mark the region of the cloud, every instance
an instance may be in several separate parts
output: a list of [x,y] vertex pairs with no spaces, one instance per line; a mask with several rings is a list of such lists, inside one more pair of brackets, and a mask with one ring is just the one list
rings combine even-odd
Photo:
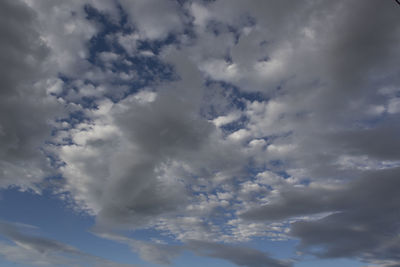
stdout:
[[399,229],[397,225],[398,217],[396,210],[398,195],[395,188],[398,184],[399,168],[367,172],[364,177],[340,186],[329,188],[318,187],[296,188],[281,193],[279,198],[275,202],[247,212],[242,215],[245,219],[256,220],[280,220],[323,213],[329,213],[320,219],[308,220],[297,220],[292,223],[290,235],[300,239],[300,249],[304,249],[320,257],[328,258],[335,257],[357,257],[366,260],[376,259],[398,261],[398,235]]
[[133,250],[139,253],[140,257],[145,260],[151,262],[164,265],[169,265],[173,264],[173,260],[183,253],[185,251],[189,251],[199,256],[203,257],[216,258],[228,261],[238,266],[255,267],[261,266],[266,267],[288,267],[293,266],[293,262],[289,260],[279,260],[271,257],[266,253],[259,250],[242,246],[197,240],[190,240],[180,245],[171,245],[163,243],[156,243],[152,242],[135,240],[118,235],[100,231],[94,232],[102,237],[130,245]]
[[[17,186],[38,191],[36,184],[52,174],[59,173],[62,177],[52,189],[76,209],[95,216],[97,228],[110,230],[121,229],[151,229],[182,242],[182,246],[123,240],[145,259],[167,265],[185,249],[201,256],[225,259],[237,265],[252,266],[263,263],[272,266],[290,266],[291,262],[281,262],[262,252],[226,243],[250,240],[255,237],[268,237],[276,241],[291,237],[300,239],[300,250],[319,257],[353,257],[389,265],[398,263],[396,195],[399,155],[399,48],[400,32],[398,10],[391,1],[309,1],[283,2],[222,0],[212,1],[106,1],[4,1],[0,4],[2,41],[0,56],[6,64],[1,64],[0,133],[0,187]],[[49,250],[46,241],[4,231],[12,239],[24,243],[22,247],[3,244],[3,249],[21,250],[33,242],[38,250]],[[73,252],[69,248],[53,243],[57,251]]]
[[[398,88],[399,81],[395,73],[399,70],[392,59],[399,53],[389,39],[400,37],[398,27],[389,26],[398,22],[397,14],[391,3],[381,5],[374,2],[310,2],[288,7],[283,5],[270,9],[283,18],[297,10],[295,17],[289,20],[276,18],[273,14],[262,17],[253,12],[256,22],[252,30],[255,34],[258,25],[264,25],[268,29],[256,35],[260,40],[251,44],[251,35],[241,35],[233,51],[256,54],[256,47],[264,37],[268,48],[264,52],[267,57],[263,64],[281,62],[282,74],[278,81],[267,79],[264,89],[259,88],[256,77],[247,74],[257,63],[256,57],[235,58],[233,53],[229,64],[238,66],[238,76],[215,77],[235,84],[243,90],[256,88],[268,96],[268,100],[248,101],[245,112],[249,123],[236,133],[246,133],[246,139],[264,138],[266,149],[257,155],[261,162],[278,162],[278,164],[267,163],[271,171],[284,171],[288,176],[282,184],[274,185],[270,180],[264,188],[259,181],[248,181],[245,188],[259,190],[255,201],[247,196],[248,206],[238,213],[243,218],[268,224],[272,222],[293,221],[290,233],[301,240],[301,248],[312,254],[322,257],[353,257],[371,261],[375,259],[397,261],[397,238],[387,234],[383,229],[398,233],[396,226],[397,217],[390,211],[395,209],[395,193],[388,188],[396,188],[397,165],[399,158],[397,154],[397,131],[398,117],[390,113],[365,113],[365,107],[384,106],[393,107],[397,97],[387,90],[383,94],[377,93],[384,83],[389,85],[384,88]],[[371,16],[377,9],[381,10],[380,15],[375,17],[370,29]],[[219,13],[218,5],[224,3],[216,1],[210,10]],[[250,9],[253,3],[261,12],[263,5],[254,1],[245,9]],[[241,12],[233,3],[226,12]],[[247,82],[243,82],[238,78],[242,73]],[[311,220],[297,221],[308,216]],[[272,27],[264,23],[269,19]],[[375,32],[379,31],[378,37],[370,33]],[[275,29],[282,32],[274,34]]]
[[[387,36],[399,37],[397,27],[386,28],[396,19],[390,5],[362,2],[363,14],[355,16],[357,5],[344,2],[300,2],[293,5],[283,4],[270,5],[255,1],[244,7],[243,3],[235,2],[222,12],[223,0],[203,5],[195,3],[190,7],[194,17],[196,36],[189,40],[181,37],[181,46],[177,48],[171,45],[160,50],[160,59],[174,66],[180,80],[156,85],[116,103],[99,102],[98,110],[85,111],[90,120],[67,132],[73,143],[58,148],[59,157],[66,165],[61,168],[67,183],[65,189],[78,206],[96,216],[99,225],[129,228],[154,228],[164,233],[172,233],[178,240],[207,239],[215,241],[246,240],[254,236],[267,236],[278,239],[286,237],[284,222],[289,219],[307,216],[315,217],[313,222],[353,212],[355,203],[365,205],[347,196],[346,184],[366,175],[366,171],[376,171],[395,166],[398,160],[395,124],[399,119],[392,113],[395,94],[378,92],[377,87],[396,85],[396,78],[391,77],[397,67],[389,57],[397,53]],[[237,86],[239,93],[261,91],[261,98],[249,99],[238,94],[228,100],[226,87],[223,100],[212,99],[217,103],[203,103],[204,95],[218,87],[204,86],[203,79],[213,79]],[[379,37],[371,36],[371,46],[361,43],[366,34],[364,27],[375,7],[388,14],[375,17],[379,27]],[[164,38],[171,29],[149,35],[152,22],[137,22],[139,35],[134,38],[135,46],[140,38]],[[262,170],[253,176],[243,171],[250,162]],[[365,112],[363,107],[386,107],[377,113]],[[213,222],[213,216],[220,216],[231,228]],[[352,25],[357,37],[343,30],[344,25]],[[244,219],[256,220],[253,229],[246,228]],[[230,200],[218,198],[218,193],[232,193]],[[266,167],[274,179],[262,179]],[[203,110],[214,110],[214,114],[202,117]],[[299,222],[292,224],[292,233],[301,226]],[[256,20],[246,20],[246,9]],[[234,107],[232,102],[241,100],[241,108]],[[142,253],[148,255],[149,248],[143,245]],[[227,108],[213,107],[227,102]],[[360,249],[353,254],[364,258]],[[238,23],[232,20],[234,15],[241,18]],[[371,53],[371,60],[366,61],[364,56]],[[350,58],[351,64],[346,63],[342,58]],[[305,232],[302,236],[300,240],[308,240]],[[382,118],[385,109],[391,110]],[[211,43],[216,49],[207,49]],[[135,12],[134,4],[129,12]],[[327,252],[326,257],[336,255]]]
[[[86,112],[94,120],[81,123],[78,127],[67,131],[74,143],[55,148],[61,160],[67,164],[60,169],[67,180],[66,190],[81,207],[98,216],[98,221],[125,225],[131,227],[135,225],[145,225],[159,216],[180,210],[187,204],[189,195],[185,187],[191,172],[201,168],[206,169],[202,164],[209,159],[205,157],[215,158],[220,162],[224,160],[214,146],[225,146],[213,140],[215,129],[211,122],[199,117],[197,99],[191,100],[186,90],[202,90],[192,79],[190,85],[193,89],[186,88],[188,82],[185,77],[181,82],[174,83],[157,93],[149,91],[142,91],[116,104],[106,101],[100,104],[98,110]],[[213,164],[206,168],[217,168],[217,161]],[[104,155],[99,159],[98,154]]]
[[5,188],[12,185],[25,189],[34,185],[52,172],[45,156],[41,150],[46,137],[50,134],[52,118],[61,112],[56,100],[47,94],[46,90],[52,85],[53,81],[46,69],[49,50],[39,36],[35,11],[19,1],[3,1],[0,5],[1,19],[0,35],[2,40],[0,50],[1,63],[0,68],[0,168],[0,187]]
[[36,227],[25,225],[0,221],[0,234],[2,235],[15,244],[13,246],[6,242],[0,242],[0,254],[8,261],[20,264],[24,264],[32,266],[115,266],[134,266],[120,264],[92,255],[83,252],[74,247],[56,241],[27,233],[36,229]]
[[[191,62],[182,56],[183,52],[171,50],[164,60],[174,62],[181,79],[156,87],[143,89],[117,103],[106,100],[97,101],[97,108],[84,110],[84,116],[88,118],[72,127],[60,130],[55,140],[66,138],[71,141],[51,148],[64,165],[59,168],[65,180],[65,186],[61,189],[74,204],[78,210],[83,210],[96,216],[97,224],[114,228],[142,228],[155,227],[162,231],[170,232],[180,239],[197,238],[203,234],[205,239],[213,213],[219,206],[227,205],[227,201],[215,198],[199,197],[193,191],[206,186],[205,190],[211,190],[223,180],[217,182],[217,176],[225,175],[230,180],[234,174],[241,173],[244,167],[243,154],[236,145],[222,139],[214,124],[207,119],[201,116],[202,96],[205,89],[201,82],[201,75]],[[218,237],[217,229],[210,238],[214,239]],[[201,232],[192,232],[193,226]],[[200,212],[205,219],[197,218]]]
[[178,33],[183,30],[184,15],[178,2],[170,1],[151,0],[149,1],[142,0],[134,1],[121,0],[120,3],[126,12],[130,15],[129,17],[132,24],[138,28],[139,32],[144,38],[153,39],[162,39],[173,33]]
[[201,241],[190,241],[187,246],[191,250],[198,255],[203,256],[214,258],[223,259],[232,262],[238,266],[257,267],[261,266],[270,267],[287,267],[292,266],[292,262],[288,261],[279,260],[272,258],[267,254],[255,249],[244,247],[235,246]]

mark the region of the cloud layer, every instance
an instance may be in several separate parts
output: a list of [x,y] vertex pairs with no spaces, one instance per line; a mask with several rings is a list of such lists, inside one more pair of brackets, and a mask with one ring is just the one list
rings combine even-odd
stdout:
[[30,266],[113,266],[127,267],[132,265],[124,265],[109,261],[105,259],[89,254],[83,252],[74,247],[30,233],[38,229],[34,226],[2,221],[0,223],[0,234],[13,243],[12,245],[2,241],[0,243],[0,255],[9,261]]
[[[0,4],[0,59],[0,188],[17,187],[39,193],[48,188],[78,211],[95,217],[94,231],[106,238],[131,246],[143,259],[162,264],[171,264],[185,249],[203,257],[223,259],[239,266],[293,266],[293,260],[282,260],[258,250],[246,247],[245,242],[260,238],[275,240],[298,239],[301,253],[322,258],[350,258],[384,266],[400,264],[399,254],[398,199],[396,192],[400,163],[399,115],[400,111],[400,69],[398,64],[400,36],[400,10],[394,1],[279,1],[165,1],[161,0],[109,1],[5,1]],[[34,246],[33,253],[51,246],[62,252],[84,255],[64,245],[27,236],[11,225],[3,223],[1,233],[18,245],[2,244],[2,251],[19,251]],[[149,240],[135,240],[113,232],[148,230],[156,232],[159,243]]]

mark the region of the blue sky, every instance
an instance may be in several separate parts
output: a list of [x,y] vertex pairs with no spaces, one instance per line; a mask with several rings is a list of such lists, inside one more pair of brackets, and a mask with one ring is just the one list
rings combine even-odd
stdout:
[[214,0],[83,0],[57,1],[5,0],[0,5],[0,266],[189,266],[306,267],[310,266],[391,267],[400,265],[399,197],[398,193],[400,166],[399,116],[400,110],[400,69],[397,60],[400,56],[400,9],[395,1],[314,1]]

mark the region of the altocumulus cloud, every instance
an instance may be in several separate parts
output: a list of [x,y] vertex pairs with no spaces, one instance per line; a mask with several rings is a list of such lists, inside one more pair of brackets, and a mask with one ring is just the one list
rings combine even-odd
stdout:
[[[53,1],[7,0],[0,3],[0,59],[0,187],[35,191],[50,190],[77,211],[87,214],[96,220],[92,232],[100,237],[127,245],[145,261],[169,265],[187,250],[200,257],[221,259],[240,266],[292,266],[307,257],[297,256],[287,259],[247,246],[249,241],[267,239],[278,241],[295,239],[299,241],[298,249],[303,255],[326,259],[339,258],[355,259],[380,266],[396,266],[400,264],[398,196],[400,157],[399,151],[400,75],[400,10],[394,1],[305,1],[256,1],[222,0],[210,1],[118,0]],[[0,233],[15,244],[1,243],[0,252],[7,260],[26,263],[28,258],[16,257],[17,253],[43,259],[30,264],[50,265],[57,261],[84,267],[87,261],[99,266],[114,264],[59,242],[25,233],[32,227],[0,222]],[[150,231],[158,237],[134,239],[129,232]]]

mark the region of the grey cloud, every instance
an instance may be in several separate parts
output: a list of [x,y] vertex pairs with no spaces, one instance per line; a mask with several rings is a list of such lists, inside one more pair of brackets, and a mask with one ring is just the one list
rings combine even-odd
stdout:
[[231,245],[220,243],[196,240],[188,240],[184,243],[180,245],[171,245],[160,243],[156,243],[131,239],[114,234],[107,233],[97,230],[97,234],[105,238],[130,245],[134,251],[138,252],[141,258],[150,262],[166,265],[173,264],[173,260],[179,256],[185,251],[189,251],[199,256],[204,257],[216,258],[228,261],[238,266],[255,267],[288,267],[293,266],[293,261],[289,260],[281,260],[273,258],[265,252],[256,249],[238,245]]
[[188,242],[187,247],[191,250],[197,255],[202,256],[223,259],[232,262],[238,266],[257,267],[289,267],[293,265],[292,262],[288,261],[280,260],[272,258],[266,253],[255,249],[245,247],[222,244],[209,242],[199,241],[192,240]]
[[[287,162],[287,168],[305,169],[310,177],[317,179],[348,177],[356,177],[355,170],[351,173],[340,168],[337,163],[339,157],[346,155],[366,156],[378,160],[398,160],[398,148],[397,132],[398,116],[385,113],[385,106],[388,99],[379,94],[378,90],[385,86],[398,88],[400,81],[397,74],[399,70],[396,60],[399,56],[398,44],[400,36],[398,9],[392,1],[383,3],[372,1],[308,1],[301,9],[301,17],[308,17],[299,23],[294,23],[279,42],[274,34],[269,35],[274,41],[265,52],[274,60],[274,50],[278,51],[282,44],[289,44],[288,57],[283,62],[285,81],[272,99],[280,101],[284,108],[274,126],[263,129],[263,135],[292,132],[290,136],[276,139],[276,144],[291,144],[295,146],[293,153],[275,158]],[[379,105],[382,111],[372,115],[367,113],[368,109]],[[269,87],[262,91],[269,95],[274,87]],[[251,53],[250,49],[241,49],[237,52]],[[286,27],[284,22],[276,28]],[[287,24],[292,24],[292,20],[288,19]],[[286,12],[291,12],[290,6]],[[244,43],[247,36],[243,36]],[[266,153],[265,157],[272,157]]]
[[[186,68],[180,73],[182,80],[159,88],[153,101],[141,102],[134,95],[117,104],[114,104],[106,116],[85,126],[94,130],[85,131],[71,130],[74,139],[84,138],[83,143],[88,150],[80,146],[64,146],[60,151],[60,158],[67,164],[62,168],[68,184],[66,188],[77,201],[81,199],[98,215],[97,222],[116,226],[121,225],[128,227],[142,226],[155,222],[160,215],[167,215],[182,209],[188,203],[186,180],[190,170],[184,172],[184,168],[202,169],[217,168],[219,164],[213,158],[223,162],[225,154],[218,151],[219,143],[214,146],[215,128],[211,123],[199,116],[199,99],[197,95],[202,93],[202,87],[195,71]],[[95,154],[86,152],[91,150],[96,151],[105,157],[98,159]],[[82,177],[86,181],[84,185],[85,193],[80,193]],[[109,120],[109,125],[102,125],[102,119]],[[204,164],[204,160],[210,161],[210,166]],[[143,90],[142,94],[151,94],[151,92]],[[106,133],[112,128],[112,134]],[[78,167],[79,173],[73,172]]]
[[340,149],[348,154],[361,155],[366,155],[382,160],[400,160],[400,142],[398,137],[400,133],[399,122],[397,117],[393,117],[371,129],[360,129],[343,131],[328,137],[333,142],[337,145],[336,149]]
[[[365,115],[364,107],[383,105],[387,99],[377,94],[378,87],[398,84],[398,78],[390,78],[399,70],[397,65],[399,32],[397,11],[390,2],[358,1],[303,1],[274,3],[263,1],[216,1],[207,6],[215,19],[235,25],[233,19],[248,11],[256,17],[256,24],[250,35],[242,34],[236,45],[226,32],[221,35],[222,40],[212,52],[206,52],[195,45],[203,46],[201,41],[192,43],[178,51],[168,47],[160,55],[172,61],[183,77],[180,82],[158,87],[158,95],[155,101],[144,105],[122,101],[111,112],[111,124],[117,128],[117,135],[84,143],[85,148],[94,150],[96,156],[76,156],[86,150],[78,147],[73,156],[61,155],[66,164],[64,174],[69,184],[68,188],[77,201],[89,203],[100,222],[143,226],[161,216],[173,214],[190,202],[190,195],[177,180],[167,186],[157,178],[156,169],[175,160],[189,165],[195,176],[218,171],[220,166],[229,167],[243,166],[248,160],[236,150],[223,145],[211,124],[197,115],[202,95],[202,78],[196,68],[197,61],[220,56],[228,50],[239,69],[237,76],[244,75],[237,83],[236,74],[226,81],[238,84],[243,91],[261,91],[272,98],[260,104],[271,105],[272,115],[267,112],[255,122],[256,126],[248,129],[252,139],[273,135],[264,154],[255,155],[249,154],[248,158],[257,157],[263,167],[268,160],[280,159],[286,167],[304,169],[305,177],[322,183],[325,178],[330,181],[340,178],[342,182],[353,179],[363,172],[356,170],[342,170],[337,161],[342,156],[355,155],[394,160],[398,158],[397,128],[391,125],[397,123],[397,118],[379,117],[376,123],[367,122],[374,116]],[[244,217],[261,220],[280,220],[295,216],[311,215],[323,212],[338,212],[327,217],[345,220],[345,214],[352,214],[356,206],[364,206],[365,194],[354,198],[342,185],[339,189],[282,189],[279,202],[248,212]],[[130,19],[139,21],[138,26],[147,38],[161,38],[172,29],[179,17],[175,6],[165,7],[171,12],[159,21],[166,21],[160,33],[153,20],[157,11],[151,9],[156,1],[149,4],[139,1],[133,4],[122,2],[134,16],[143,7],[144,13]],[[271,57],[267,62],[277,63],[279,74],[252,76],[252,64],[265,57]],[[184,173],[165,175],[192,182]],[[279,152],[279,145],[295,148],[287,154]],[[350,187],[370,192],[352,181]],[[273,103],[279,103],[282,110],[273,110]],[[83,166],[78,174],[72,172],[77,165]],[[278,84],[283,86],[279,92],[272,93]],[[276,120],[265,126],[268,119],[275,116]],[[140,18],[148,14],[152,14],[148,20]],[[266,49],[259,48],[264,40]],[[213,40],[206,31],[207,40]],[[290,136],[284,136],[284,132],[291,132]],[[97,154],[106,155],[99,160]],[[102,124],[100,119],[93,124]],[[190,62],[187,58],[196,58]]]
[[[210,191],[232,192],[232,202],[237,201],[234,179],[248,179],[243,173],[244,165],[255,160],[258,167],[290,172],[292,181],[305,177],[311,181],[311,187],[295,188],[284,186],[275,189],[279,196],[266,205],[242,214],[243,219],[274,221],[327,212],[331,214],[321,219],[293,223],[291,234],[301,239],[304,251],[318,245],[325,249],[315,254],[321,257],[360,257],[371,261],[378,260],[398,261],[398,240],[393,233],[398,233],[396,208],[397,170],[365,171],[379,168],[386,160],[395,161],[399,160],[398,116],[387,108],[388,102],[397,94],[385,95],[378,92],[383,87],[399,88],[398,46],[400,35],[398,8],[393,1],[229,1],[221,0],[205,4],[206,17],[222,23],[219,36],[200,26],[195,29],[198,40],[179,35],[180,48],[166,47],[157,56],[175,66],[181,80],[143,89],[144,94],[156,89],[155,101],[140,101],[131,95],[117,104],[99,100],[99,110],[83,110],[90,120],[62,132],[76,144],[62,144],[54,149],[64,164],[60,169],[65,179],[64,191],[75,201],[77,207],[94,215],[100,226],[132,228],[154,226],[161,217],[174,226],[182,221],[169,219],[187,215],[189,223],[183,227],[176,226],[174,234],[181,237],[196,224],[203,225],[210,216],[210,211],[222,201]],[[1,58],[7,63],[0,66],[1,87],[0,112],[0,186],[18,185],[27,187],[47,174],[47,165],[40,149],[50,130],[48,123],[57,109],[46,93],[50,67],[83,80],[92,75],[102,76],[98,83],[107,83],[107,76],[86,60],[87,52],[86,42],[96,33],[96,27],[86,20],[82,2],[28,1],[38,13],[19,1],[3,1],[0,5]],[[245,142],[227,140],[209,120],[232,108],[232,99],[218,99],[213,95],[204,102],[204,77],[213,77],[238,86],[240,91],[258,91],[268,96],[268,100],[246,104],[242,115],[248,116],[242,127],[249,138],[263,144],[257,151]],[[176,1],[120,1],[142,39],[163,39],[170,33],[181,33],[188,19]],[[221,244],[193,241],[184,247],[202,256],[225,259],[242,266],[291,266],[258,251]],[[136,243],[137,250],[145,258],[150,258],[159,263],[170,263],[173,257],[152,257],[162,251],[174,256],[180,253],[181,248]],[[8,232],[10,237],[45,251],[53,244],[45,240]],[[349,156],[360,157],[367,166],[363,170],[341,165],[340,159]],[[253,201],[228,206],[232,212],[258,205],[259,195]],[[203,199],[198,201],[190,186],[199,185]],[[114,10],[114,3],[95,1],[102,8]],[[227,24],[236,27],[240,35],[237,41]],[[39,35],[36,28],[37,14],[43,30]],[[380,111],[372,115],[366,109],[378,106]],[[375,167],[368,165],[365,159],[378,161]],[[277,167],[268,162],[278,160],[283,164]],[[55,248],[62,251],[68,248],[54,243]],[[255,25],[250,25],[247,16],[253,16]],[[40,43],[42,33],[47,44]],[[200,112],[205,110],[208,117],[204,118]],[[262,69],[257,75],[255,65]],[[78,89],[75,98],[82,97]],[[340,185],[328,187],[334,181]],[[227,55],[232,62],[224,61]]]
[[72,247],[63,244],[56,241],[51,240],[37,236],[29,235],[25,233],[21,232],[21,230],[17,227],[18,225],[13,224],[4,222],[0,222],[0,233],[15,242],[20,243],[32,248],[40,253],[44,253],[47,251],[64,251],[70,253],[77,253],[79,254],[78,250],[77,250]]
[[[170,159],[178,159],[198,150],[210,133],[211,127],[208,122],[197,119],[187,107],[183,106],[178,97],[160,96],[154,103],[145,106],[134,107],[122,116],[117,115],[116,120],[122,132],[137,146],[143,162],[139,163],[132,162],[132,166],[121,180],[109,192],[114,196],[118,196],[117,204],[110,207],[105,206],[99,218],[106,217],[115,219],[122,218],[130,213],[145,216],[154,216],[174,210],[185,202],[185,192],[182,185],[169,186],[156,179],[157,174],[155,168]],[[136,196],[131,193],[138,190],[134,188],[140,188]],[[120,210],[120,205],[125,206],[127,210]],[[165,190],[166,186],[170,190]]]
[[162,39],[167,37],[171,33],[176,33],[183,30],[184,15],[180,7],[178,2],[172,1],[166,1],[154,0],[146,1],[142,0],[132,1],[121,0],[120,2],[126,12],[130,15],[129,19],[138,29],[143,38],[154,39]]
[[92,232],[100,237],[115,241],[121,243],[125,244],[131,247],[132,251],[136,252],[143,260],[157,264],[166,265],[172,264],[174,259],[176,258],[183,252],[184,248],[182,245],[171,245],[163,243],[158,243],[140,240],[129,238],[117,233],[110,232],[100,227],[96,226],[96,227],[92,229]]
[[316,30],[316,38],[321,38],[314,54],[316,61],[310,62],[312,64],[308,70],[310,74],[318,74],[314,77],[325,83],[315,94],[321,94],[321,98],[315,102],[315,108],[319,111],[317,115],[324,120],[329,120],[329,123],[349,121],[350,118],[360,119],[363,107],[373,104],[382,104],[382,100],[377,94],[377,88],[386,84],[399,84],[397,75],[398,67],[395,58],[399,57],[399,51],[395,44],[400,40],[400,33],[398,13],[391,1],[383,3],[372,1],[359,1],[349,2],[343,1],[332,7],[334,16],[322,18],[323,14],[327,14],[328,10],[315,16],[316,21],[310,25]]
[[132,245],[133,250],[137,252],[140,256],[144,260],[158,264],[165,265],[169,265],[173,264],[173,260],[179,256],[183,252],[184,248],[183,246],[178,246],[163,244],[159,244],[144,242],[135,241]]
[[74,266],[78,267],[83,266],[111,266],[124,266],[126,267],[134,265],[125,265],[110,261],[81,251],[76,248],[57,241],[35,235],[29,234],[32,230],[36,230],[36,228],[28,225],[24,225],[0,221],[0,234],[11,241],[16,245],[10,245],[6,243],[0,242],[0,254],[8,261],[31,266]]
[[255,249],[242,246],[237,246],[203,241],[191,240],[181,246],[175,246],[160,244],[155,244],[147,243],[137,244],[136,249],[143,259],[153,262],[168,265],[172,263],[173,259],[185,250],[190,251],[199,256],[204,257],[215,258],[228,261],[238,266],[255,267],[289,267],[294,265],[291,261],[284,260],[280,260],[273,258],[266,253]]
[[241,214],[241,217],[250,220],[263,220],[272,221],[286,219],[296,216],[308,215],[328,211],[337,211],[335,210],[341,206],[337,206],[332,200],[332,190],[301,188],[301,189],[282,191],[280,193],[280,198],[274,202],[270,204],[252,209]]
[[0,34],[1,41],[0,50],[1,63],[0,68],[0,170],[0,187],[6,187],[10,185],[15,185],[25,188],[33,185],[33,183],[38,182],[45,176],[51,173],[46,158],[40,150],[49,134],[51,128],[49,121],[60,111],[55,100],[48,96],[46,92],[48,84],[45,62],[49,51],[40,38],[37,28],[36,12],[20,1],[7,1],[0,2],[0,15],[1,19]]
[[131,135],[128,137],[144,148],[142,152],[160,156],[177,153],[180,150],[189,150],[194,151],[200,148],[212,129],[212,124],[199,118],[196,110],[193,110],[186,98],[178,92],[173,92],[170,88],[167,93],[161,92],[157,99],[150,105],[133,107],[128,113],[116,117],[117,122],[123,131]]
[[[170,87],[167,93],[160,92],[155,101],[146,105],[133,105],[121,114],[116,113],[114,118],[119,128],[126,138],[135,145],[140,156],[139,161],[132,159],[131,165],[118,183],[107,192],[117,203],[110,207],[106,205],[100,214],[99,218],[125,219],[129,218],[129,214],[137,214],[136,218],[140,220],[138,216],[149,217],[156,216],[174,211],[183,205],[187,200],[183,184],[175,182],[169,185],[156,178],[157,176],[156,169],[172,160],[182,160],[189,155],[198,151],[204,145],[212,130],[212,125],[208,122],[199,118],[190,102],[186,102],[184,94],[180,94]],[[179,179],[179,177],[170,177],[174,179]],[[132,218],[128,220],[133,222]]]
[[80,77],[91,70],[91,64],[86,60],[89,56],[87,45],[91,37],[97,33],[98,29],[92,22],[86,19],[85,4],[92,3],[95,7],[108,14],[113,13],[112,8],[114,4],[106,0],[94,1],[90,0],[80,1],[73,0],[68,2],[62,1],[27,1],[27,3],[36,13],[36,22],[39,26],[42,38],[50,49],[46,66],[55,79],[60,73],[66,77]]
[[[292,217],[316,214],[324,212],[333,212],[322,219],[298,221],[292,224],[290,234],[300,239],[300,247],[320,257],[357,257],[366,260],[378,259],[399,261],[399,241],[398,236],[400,229],[398,225],[399,215],[397,211],[400,199],[396,189],[399,185],[399,168],[393,169],[367,172],[364,177],[343,185],[339,188],[333,189],[320,189],[316,188],[302,189],[293,189],[282,194],[280,199],[275,202],[242,215],[244,218],[258,220],[288,219]],[[312,250],[319,247],[319,250]]]
[[[276,94],[275,89],[279,85],[282,93],[290,94],[295,101],[287,104],[306,111],[315,112],[314,119],[332,125],[360,117],[364,107],[371,104],[382,104],[382,98],[376,95],[377,87],[400,83],[397,76],[398,66],[395,59],[399,56],[397,46],[400,36],[398,11],[394,2],[356,1],[352,2],[342,1],[297,1],[293,3],[285,1],[279,3],[264,1],[216,1],[210,4],[209,11],[214,19],[233,24],[232,18],[247,14],[255,16],[256,24],[248,35],[243,34],[236,45],[230,50],[233,61],[238,69],[237,74],[227,80],[240,86],[241,90],[258,90],[268,95]],[[271,64],[260,77],[254,74],[254,64],[264,57],[270,58],[265,65]],[[260,45],[264,39],[267,43],[264,49]]]
[[310,247],[318,245],[324,249],[316,254],[323,257],[359,257],[369,260],[379,259],[400,262],[400,249],[398,236],[400,231],[398,223],[399,219],[398,208],[399,197],[396,189],[399,185],[399,169],[372,172],[365,178],[355,182],[354,184],[344,191],[343,196],[339,191],[332,202],[338,203],[343,202],[344,207],[340,213],[334,214],[316,221],[308,222],[297,222],[293,224],[292,231],[293,235],[300,238],[302,247]]
[[61,169],[66,180],[65,192],[69,193],[79,208],[95,214],[97,223],[102,226],[131,228],[155,226],[159,219],[185,215],[187,206],[198,199],[193,195],[191,186],[201,182],[212,185],[212,178],[218,172],[225,172],[232,177],[240,172],[246,162],[238,147],[220,139],[217,130],[214,125],[200,114],[204,87],[200,73],[188,59],[184,51],[177,51],[172,48],[165,57],[166,61],[175,63],[180,80],[155,87],[155,91],[147,89],[130,96],[118,103],[108,101],[100,102],[99,109],[86,112],[93,120],[68,131],[72,139],[76,144],[59,147],[58,154],[65,165]]

